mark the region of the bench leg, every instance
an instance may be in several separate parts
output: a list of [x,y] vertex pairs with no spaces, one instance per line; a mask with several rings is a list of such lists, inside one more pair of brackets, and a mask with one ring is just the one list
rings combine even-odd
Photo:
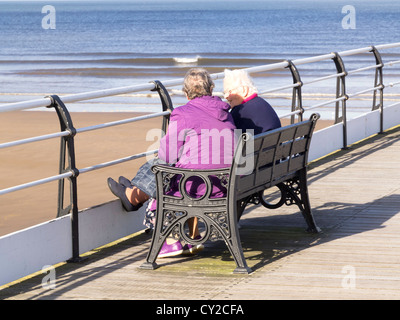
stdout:
[[297,204],[306,222],[308,227],[306,232],[316,233],[320,233],[321,229],[317,226],[311,211],[310,201],[309,199],[307,183],[307,173],[305,168],[300,173],[298,182],[298,188],[295,188],[289,184],[285,184],[285,188],[289,199],[289,205],[291,204],[290,201]]
[[149,251],[147,255],[146,260],[140,267],[141,269],[152,270],[153,270],[159,267],[158,266],[156,262],[157,257],[163,243],[163,241],[161,242],[160,238],[161,238],[159,234],[154,230],[153,231],[153,237],[150,246]]
[[307,232],[317,233],[321,233],[321,229],[317,226],[311,211],[311,207],[308,193],[307,178],[307,174],[306,169],[303,169],[300,174],[299,183],[301,197],[303,205],[302,213],[304,218],[305,219],[308,226]]
[[[236,219],[230,219],[230,237],[223,236],[225,242],[236,264],[236,268],[232,273],[239,274],[248,274],[252,272],[252,269],[248,267],[248,266],[243,253],[243,249],[241,244],[239,231],[238,226]],[[244,208],[238,201],[236,204],[237,213],[236,215],[237,217],[239,212],[241,214]]]
[[164,222],[164,215],[157,215],[153,232],[152,240],[150,246],[149,251],[147,255],[146,260],[140,267],[142,269],[153,270],[159,267],[156,262],[155,262],[162,247],[164,243],[170,234],[175,228],[179,228],[179,223],[180,219],[178,219],[172,223],[166,230],[162,231],[162,229]]

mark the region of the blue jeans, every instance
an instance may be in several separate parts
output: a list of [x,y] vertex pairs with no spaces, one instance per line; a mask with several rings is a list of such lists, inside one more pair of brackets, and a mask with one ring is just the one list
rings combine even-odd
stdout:
[[135,177],[131,181],[132,184],[147,194],[150,198],[156,198],[156,182],[154,173],[150,170],[152,166],[158,164],[167,164],[166,162],[158,158],[155,158],[150,160],[140,167]]

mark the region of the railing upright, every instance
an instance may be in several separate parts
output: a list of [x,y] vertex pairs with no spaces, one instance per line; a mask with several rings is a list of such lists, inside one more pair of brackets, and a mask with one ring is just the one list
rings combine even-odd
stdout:
[[337,100],[335,103],[335,124],[342,122],[343,128],[343,149],[347,149],[347,112],[346,108],[348,97],[346,93],[346,86],[345,81],[347,74],[343,60],[338,52],[333,52],[334,56],[332,59],[334,61],[338,76],[336,83],[336,99],[344,98],[341,100]]
[[[383,132],[383,91],[384,87],[383,80],[383,68],[384,64],[382,60],[381,56],[379,52],[375,46],[372,46],[372,50],[371,51],[374,55],[377,67],[376,66],[375,74],[374,87],[379,89],[375,89],[373,93],[373,99],[372,110],[376,110],[379,109],[380,111],[380,130],[379,134]],[[377,105],[377,93],[379,90],[379,102]]]
[[[74,128],[70,114],[68,110],[60,98],[56,95],[50,96],[52,103],[50,107],[55,108],[60,123],[61,131],[69,131],[70,135],[61,137],[60,150],[59,175],[66,172],[72,172],[72,176],[69,177],[70,183],[70,204],[64,209],[64,179],[59,179],[58,192],[58,210],[57,215],[58,217],[66,214],[71,213],[72,246],[72,258],[67,261],[72,262],[78,262],[83,259],[79,256],[79,221],[77,191],[77,176],[79,175],[79,171],[76,167],[75,154],[74,137],[76,134],[76,129]],[[68,157],[68,167],[66,164],[66,160]]]
[[[286,61],[289,65],[286,67],[290,70],[293,80],[293,84],[295,85],[292,90],[292,97],[291,112],[300,111],[297,115],[298,119],[297,118],[298,122],[304,121],[303,120],[303,116],[304,110],[302,104],[302,90],[301,90],[303,83],[301,80],[300,74],[297,68],[294,63],[290,60],[286,60]],[[291,123],[292,125],[295,121],[295,114],[291,115]]]
[[162,130],[162,134],[163,136],[166,132],[167,128],[169,122],[170,114],[173,110],[173,104],[171,100],[170,96],[167,90],[164,86],[159,80],[158,80],[153,81],[153,82],[155,86],[151,91],[156,91],[159,95],[162,105],[163,111],[169,111],[170,113],[166,115],[163,116]]

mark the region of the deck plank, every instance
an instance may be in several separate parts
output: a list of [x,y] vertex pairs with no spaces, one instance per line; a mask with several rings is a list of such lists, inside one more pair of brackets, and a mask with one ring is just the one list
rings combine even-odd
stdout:
[[[305,233],[305,223],[297,208],[290,205],[271,212],[256,205],[247,208],[242,220],[240,230],[246,258],[249,264],[255,271],[249,275],[235,275],[231,273],[235,265],[223,242],[207,243],[204,251],[194,258],[179,257],[159,260],[160,268],[154,271],[142,270],[138,268],[145,259],[151,236],[145,233],[126,238],[116,244],[93,251],[82,264],[62,264],[56,268],[56,289],[44,289],[41,284],[44,274],[28,278],[0,291],[0,299],[131,299],[152,300],[175,299],[215,299],[219,300],[276,299],[400,299],[400,180],[400,128],[395,128],[381,135],[377,135],[358,144],[311,164],[309,172],[309,190],[314,216],[323,233],[318,235]],[[350,275],[354,275],[353,282],[348,281]]]

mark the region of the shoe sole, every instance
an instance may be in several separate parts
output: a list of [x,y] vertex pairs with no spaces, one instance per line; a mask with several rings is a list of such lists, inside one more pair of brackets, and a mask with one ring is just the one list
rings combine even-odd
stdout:
[[119,183],[124,186],[128,188],[132,188],[134,186],[132,185],[130,180],[122,176],[120,176],[118,180]]
[[112,182],[114,182],[118,184],[117,182],[110,178],[107,181],[108,186],[111,192],[118,198],[119,198],[123,208],[125,209],[125,211],[129,212],[138,210],[142,205],[133,206],[129,201],[124,194],[119,195],[118,192],[114,192],[113,188],[111,185]]
[[184,249],[182,254],[185,255],[192,255],[196,254],[204,249],[204,245],[198,245],[196,246],[191,247],[193,248],[188,249]]
[[163,254],[159,254],[158,257],[159,258],[173,257],[174,256],[181,255],[183,252],[183,250],[178,250],[180,251],[176,251]]

